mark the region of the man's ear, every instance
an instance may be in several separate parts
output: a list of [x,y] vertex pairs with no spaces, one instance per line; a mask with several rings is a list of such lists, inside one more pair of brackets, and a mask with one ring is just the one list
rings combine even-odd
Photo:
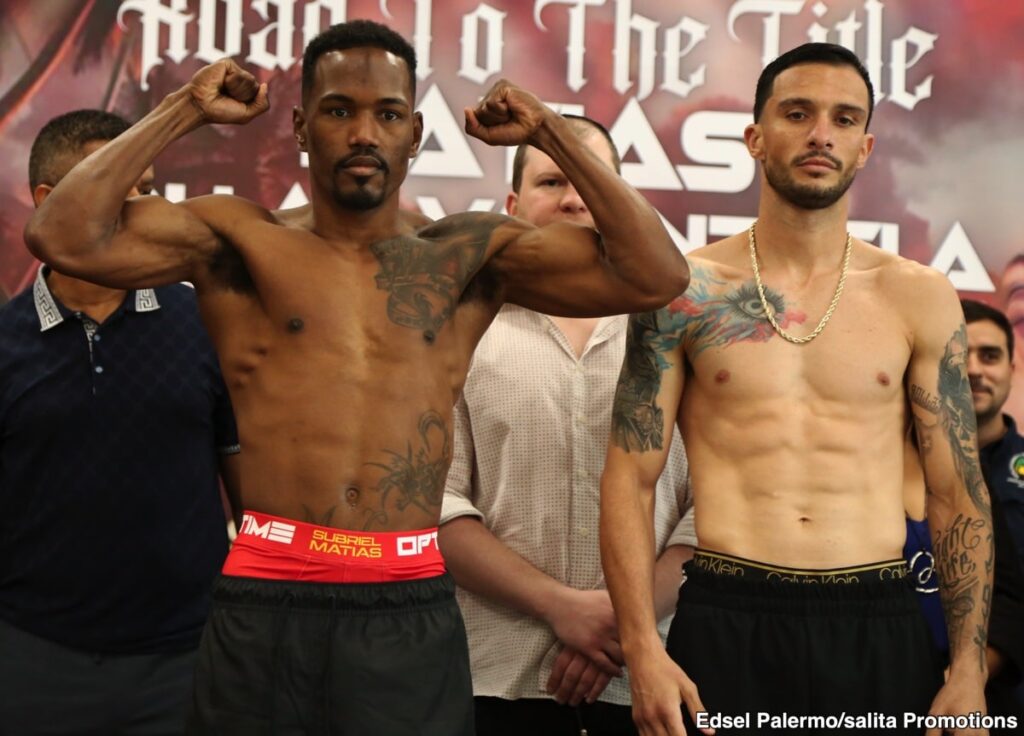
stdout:
[[413,144],[409,156],[411,158],[415,157],[419,152],[419,148],[422,142],[423,128],[423,120],[422,113],[418,111],[414,113],[414,135]]
[[864,137],[858,156],[856,167],[859,170],[865,165],[873,150],[875,141],[875,135],[868,133]]
[[299,151],[304,152],[308,152],[307,147],[307,134],[304,113],[300,107],[296,106],[292,110],[293,128],[293,133],[297,143]]
[[517,216],[518,208],[518,197],[517,193],[513,191],[508,193],[505,205],[507,214],[514,217]]
[[53,189],[52,185],[39,183],[33,190],[32,195],[35,207],[38,208],[43,202]]
[[756,160],[763,161],[764,157],[763,136],[762,126],[758,123],[752,123],[747,126],[744,131],[744,139],[750,156]]

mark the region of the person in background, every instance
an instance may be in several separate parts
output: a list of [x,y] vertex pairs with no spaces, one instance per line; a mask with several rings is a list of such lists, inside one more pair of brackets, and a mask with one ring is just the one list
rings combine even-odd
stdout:
[[[609,433],[613,395],[624,352],[627,317],[573,318],[551,316],[511,304],[503,307],[477,347],[455,416],[453,460],[445,490],[438,541],[455,580],[467,630],[478,736],[535,733],[576,735],[584,727],[590,736],[635,733],[614,614],[601,572],[598,534],[599,480]],[[680,519],[689,504],[684,450],[677,432],[657,492],[657,589],[661,634],[665,636],[681,578],[681,566],[695,546],[691,519]],[[539,227],[557,222],[596,227],[589,209],[557,164],[543,152],[524,143],[516,151],[506,211]],[[599,123],[584,117],[566,116],[582,144],[616,172],[620,160],[608,133]]]
[[[41,267],[34,283],[0,312],[0,541],[0,731],[19,735],[92,733],[157,736],[182,734],[201,632],[208,612],[211,587],[228,550],[225,516],[218,488],[218,474],[232,497],[237,498],[237,438],[231,406],[212,346],[201,322],[193,289],[183,285],[125,290],[105,288]],[[29,181],[37,207],[74,165],[130,127],[121,117],[99,110],[79,110],[56,117],[42,128],[31,149]],[[152,191],[154,171],[149,166],[127,194],[136,197]]]

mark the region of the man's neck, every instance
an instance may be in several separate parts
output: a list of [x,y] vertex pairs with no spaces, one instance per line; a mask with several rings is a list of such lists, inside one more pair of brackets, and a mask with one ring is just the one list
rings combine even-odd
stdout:
[[127,292],[102,286],[67,276],[51,270],[47,276],[47,284],[52,294],[69,310],[83,312],[99,324],[104,321],[122,304]]
[[312,232],[326,240],[362,247],[394,237],[402,231],[398,207],[399,199],[397,192],[379,206],[369,210],[343,209],[328,195],[319,194],[314,190],[312,198]]
[[548,315],[549,318],[570,344],[577,358],[581,358],[601,318],[573,318],[552,316]]
[[845,247],[848,224],[847,218],[848,200],[845,196],[828,208],[813,210],[799,208],[782,199],[766,182],[762,181],[762,193],[755,232],[758,257],[765,267],[778,273],[808,276],[822,270],[833,271]]
[[981,421],[978,428],[978,439],[979,447],[983,448],[1000,440],[1007,432],[1007,426],[1001,413],[997,412],[994,416],[988,418]]

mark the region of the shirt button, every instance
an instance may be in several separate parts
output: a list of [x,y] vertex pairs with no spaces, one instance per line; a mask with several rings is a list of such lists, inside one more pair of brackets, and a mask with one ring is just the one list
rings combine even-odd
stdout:
[[98,334],[94,334],[93,336],[93,340],[94,342],[98,342],[101,340],[101,336]]
[[101,374],[105,371],[104,370],[103,366],[96,365],[94,369],[95,373],[100,374]]

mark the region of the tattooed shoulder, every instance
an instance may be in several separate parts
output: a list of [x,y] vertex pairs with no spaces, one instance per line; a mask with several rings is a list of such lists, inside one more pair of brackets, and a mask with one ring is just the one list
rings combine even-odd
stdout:
[[[707,268],[695,268],[690,288],[680,299],[673,303],[675,309],[685,312],[692,317],[688,332],[689,351],[694,356],[710,348],[725,347],[741,342],[766,342],[776,334],[766,316],[766,311],[753,280],[732,282],[719,278]],[[765,302],[781,327],[806,322],[806,315],[787,301],[782,294],[770,288],[765,288]]]

